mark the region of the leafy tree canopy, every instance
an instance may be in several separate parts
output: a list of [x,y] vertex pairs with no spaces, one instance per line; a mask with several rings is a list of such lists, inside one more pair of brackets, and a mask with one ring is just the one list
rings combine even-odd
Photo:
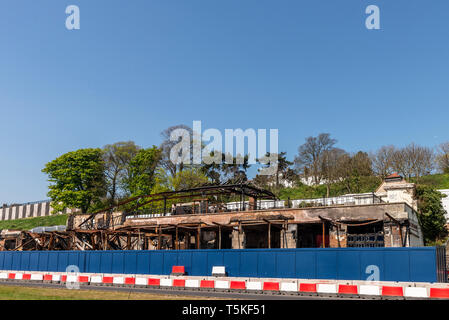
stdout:
[[445,216],[446,212],[442,205],[441,199],[446,196],[433,188],[428,186],[418,185],[416,189],[416,193],[418,200],[419,219],[424,237],[425,244],[433,243],[446,237],[448,233],[445,227],[446,221]]
[[154,146],[146,149],[140,149],[135,156],[129,163],[129,178],[127,179],[126,186],[127,190],[131,196],[146,195],[151,193],[155,184],[156,170],[159,164],[161,155],[161,151],[158,147]]
[[90,211],[94,206],[98,205],[105,194],[104,162],[102,158],[102,153],[101,149],[81,149],[67,153],[46,164],[42,172],[48,174],[50,184],[48,195],[52,200],[52,206],[56,212],[62,211],[66,208],[79,208],[85,213]]

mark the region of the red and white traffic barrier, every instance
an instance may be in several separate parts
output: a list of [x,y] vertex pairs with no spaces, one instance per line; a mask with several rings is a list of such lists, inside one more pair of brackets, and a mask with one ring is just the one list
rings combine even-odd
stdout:
[[269,279],[214,277],[174,276],[128,275],[106,274],[83,274],[18,271],[0,271],[0,281],[18,281],[64,283],[78,283],[82,285],[99,285],[145,287],[167,289],[223,291],[234,292],[257,293],[295,294],[308,295],[341,296],[376,297],[380,299],[396,298],[441,299],[449,299],[449,284],[384,282],[323,280],[277,279]]

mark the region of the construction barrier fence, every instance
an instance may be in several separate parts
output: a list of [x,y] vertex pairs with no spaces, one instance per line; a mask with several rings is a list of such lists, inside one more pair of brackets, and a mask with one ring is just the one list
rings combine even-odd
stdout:
[[444,248],[430,247],[417,247],[415,248],[325,248],[269,249],[184,250],[98,251],[0,251],[0,270],[13,270],[57,272],[66,272],[68,266],[76,266],[81,273],[147,274],[151,275],[170,275],[173,266],[184,266],[187,275],[196,276],[211,276],[212,266],[224,266],[228,277],[284,278],[311,279],[361,280],[419,282],[447,282]]

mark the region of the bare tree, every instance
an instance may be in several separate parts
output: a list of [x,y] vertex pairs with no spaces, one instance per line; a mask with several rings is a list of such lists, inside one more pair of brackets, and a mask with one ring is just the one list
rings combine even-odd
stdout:
[[349,155],[343,149],[337,148],[331,148],[333,149],[327,150],[323,153],[322,160],[322,175],[326,183],[327,193],[326,197],[330,197],[330,184],[334,183],[340,179],[342,174],[341,165],[343,163],[342,159]]
[[298,148],[298,154],[294,160],[295,165],[299,172],[307,176],[311,176],[315,184],[319,184],[323,176],[322,167],[323,157],[324,153],[332,149],[335,144],[336,144],[337,140],[330,138],[330,133],[322,133],[315,137],[308,137],[305,143]]
[[404,147],[400,149],[397,149],[393,152],[392,157],[392,167],[393,171],[397,172],[403,176],[408,179],[412,176],[413,170],[413,165],[410,159],[407,155]]
[[393,160],[393,156],[395,151],[395,147],[391,145],[387,146],[383,146],[376,151],[375,153],[370,155],[372,162],[373,166],[373,170],[376,175],[383,178],[391,174],[392,170]]
[[449,173],[449,142],[445,142],[440,145],[438,151],[438,155],[436,156],[436,160],[439,170],[443,173]]
[[411,146],[414,156],[415,154],[414,176],[418,179],[424,175],[430,174],[434,167],[434,159],[435,155],[433,149],[428,147],[421,146],[417,146],[413,144]]
[[371,159],[367,153],[360,151],[352,155],[347,154],[343,154],[339,159],[338,167],[340,179],[344,184],[346,188],[349,193],[359,192],[360,182],[360,177],[367,177],[373,175]]
[[175,177],[177,172],[182,171],[186,165],[184,163],[176,164],[171,161],[170,156],[171,149],[177,144],[178,144],[181,139],[180,137],[177,141],[171,141],[170,137],[173,131],[177,129],[183,129],[188,131],[190,135],[190,162],[192,162],[193,152],[193,130],[189,127],[185,125],[181,124],[181,125],[172,126],[166,129],[161,132],[161,136],[163,140],[160,146],[160,148],[162,151],[160,165],[173,177]]
[[431,172],[433,168],[434,151],[430,148],[417,145],[414,143],[412,143],[407,146],[400,149],[396,149],[393,153],[392,160],[392,168],[396,171],[402,174],[405,178],[410,179],[411,177],[415,177],[418,179],[422,176]]

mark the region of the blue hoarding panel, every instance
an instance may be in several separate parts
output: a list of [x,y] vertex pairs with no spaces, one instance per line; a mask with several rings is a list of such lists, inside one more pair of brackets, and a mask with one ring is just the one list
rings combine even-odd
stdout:
[[233,276],[236,277],[240,275],[241,274],[240,267],[241,263],[240,258],[240,251],[236,250],[224,250],[223,253],[223,263],[229,276]]
[[338,252],[337,257],[337,267],[336,265],[337,273],[337,279],[342,280],[350,279],[355,276],[360,278],[361,274],[360,273],[360,251],[356,249],[347,251]]
[[295,252],[287,252],[277,251],[276,254],[276,261],[275,261],[277,268],[277,274],[279,277],[286,278],[295,278],[295,273],[296,275],[295,269],[296,265]]
[[49,255],[48,260],[48,270],[51,271],[57,271],[58,269],[58,256],[59,256],[56,251],[48,251]]
[[96,273],[101,273],[101,252],[93,251],[91,251],[87,253],[88,255],[88,259],[87,272]]
[[379,248],[373,248],[370,250],[364,250],[362,249],[358,250],[360,259],[360,273],[359,280],[369,280],[376,281],[378,280],[383,281],[385,277],[384,259],[383,254],[384,250]]
[[124,251],[124,272],[122,273],[131,274],[135,274],[137,269],[137,253],[134,251]]
[[5,256],[4,254],[0,254],[0,266],[1,270],[6,270],[6,268],[4,268],[4,264]]
[[114,273],[119,274],[124,273],[124,253],[123,251],[119,251],[119,252],[113,254],[112,257],[112,266],[111,270],[113,274]]
[[277,276],[276,269],[276,258],[275,260],[276,253],[275,251],[267,250],[265,251],[260,251],[258,254],[258,264],[257,268],[259,277],[275,277]]
[[365,280],[432,282],[437,281],[437,252],[435,247],[423,247],[419,248],[351,248],[283,249],[198,250],[110,251],[50,251],[0,252],[0,269],[5,270],[30,271],[66,271],[67,266],[74,265],[82,272],[169,275],[174,264],[184,266],[188,275],[210,276],[213,266],[225,266],[228,275],[232,277],[252,277],[316,279]]
[[71,252],[62,251],[59,253],[58,262],[58,271],[61,272],[65,272],[68,265],[69,265],[68,260],[69,262],[69,253]]
[[258,267],[258,250],[250,249],[245,252],[241,252],[240,259],[240,275],[246,277],[257,277],[259,272]]
[[[101,257],[101,267],[102,273],[112,273],[112,262],[113,252],[109,251],[103,251]],[[118,250],[117,253],[119,252]]]
[[38,270],[40,271],[44,271],[48,270],[48,265],[49,253],[47,252],[40,252],[39,255]]
[[21,270],[21,259],[20,252],[13,252],[12,259],[12,269],[15,270]]
[[139,251],[137,252],[136,253],[136,273],[139,274],[150,274],[150,255],[145,251]]
[[223,258],[223,252],[214,250],[213,250],[209,252],[207,258],[207,270],[209,274],[212,274],[212,267],[215,266],[222,266],[224,265]]
[[5,255],[4,264],[4,270],[12,270],[12,253],[14,252],[3,252],[1,253]]
[[76,266],[82,273],[82,268],[83,266],[80,260],[81,251],[71,251],[68,257],[68,261],[67,262],[68,266]]
[[316,262],[317,278],[322,279],[337,279],[337,267],[336,269],[337,261],[337,252],[333,249],[318,249]]
[[[19,270],[31,270],[29,269],[30,261],[30,256],[31,252],[22,252],[20,256],[21,256],[21,269]],[[55,255],[56,257],[58,256],[56,255]],[[1,257],[0,259],[2,259]]]
[[385,276],[384,281],[410,281],[410,271],[409,250],[388,250],[384,252],[384,262],[385,264],[384,268]]
[[177,264],[185,267],[185,270],[188,275],[190,275],[192,271],[192,254],[190,250],[182,250],[178,252]]
[[187,274],[196,276],[203,275],[210,275],[210,270],[207,270],[207,258],[208,252],[207,252],[200,250],[195,250],[190,252],[192,252],[192,261],[191,272]]
[[295,253],[295,277],[302,279],[316,279],[317,272],[316,267],[316,250],[310,249],[298,249]]
[[160,275],[168,274],[172,271],[170,269],[168,272],[164,273],[164,252],[162,251],[157,251],[153,252],[145,252],[151,256],[150,260],[150,274],[153,274]]
[[431,252],[431,253],[420,250],[410,250],[410,257],[409,255],[410,261],[410,278],[418,282],[437,282],[437,277],[436,273],[434,274],[429,274],[428,270],[437,270],[436,261],[436,252]]
[[163,272],[163,274],[170,274],[172,269],[172,266],[177,266],[178,264],[178,255],[177,251],[168,251],[164,253]]
[[38,271],[39,269],[39,256],[41,252],[37,251],[32,251],[34,252],[30,252],[29,269],[33,271]]

